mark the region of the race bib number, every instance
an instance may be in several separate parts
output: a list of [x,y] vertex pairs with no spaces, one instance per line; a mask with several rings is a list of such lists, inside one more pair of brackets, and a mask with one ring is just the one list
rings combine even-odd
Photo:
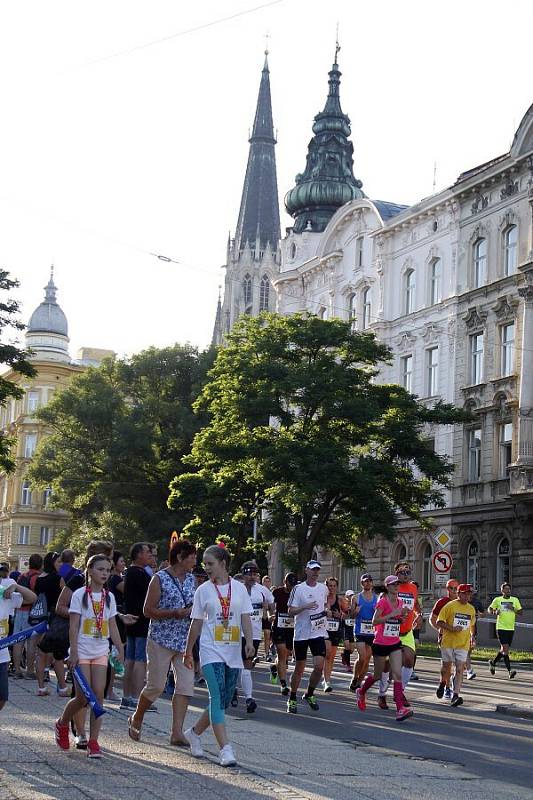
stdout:
[[383,636],[388,637],[399,637],[400,627],[400,621],[389,621],[384,624]]
[[294,629],[294,618],[289,616],[288,614],[278,614],[277,627],[281,629]]
[[515,611],[514,604],[511,602],[502,602],[501,605],[501,610],[514,612]]
[[82,635],[88,637],[96,639],[109,638],[109,628],[107,620],[103,620],[101,631],[98,630],[95,619],[85,618],[82,624]]
[[329,632],[335,632],[339,630],[339,620],[337,619],[327,619],[326,624],[326,630]]
[[5,619],[0,619],[0,638],[4,638],[8,636],[9,632],[9,621],[6,617]]
[[224,620],[223,614],[217,611],[214,629],[214,639],[215,643],[222,645],[236,646],[241,644],[241,631],[240,626],[235,624],[235,615],[231,610],[230,612],[228,620]]
[[355,620],[351,618],[348,618],[344,620],[345,627],[346,626],[350,628],[353,628],[355,624]]
[[410,611],[414,609],[415,603],[415,599],[413,595],[409,593],[398,592],[398,598],[403,601],[403,606],[408,608]]
[[462,629],[466,629],[470,628],[471,624],[471,619],[470,615],[456,613],[454,617],[453,624],[454,627],[459,627]]
[[252,608],[253,610],[251,615],[251,619],[255,621],[261,620],[263,615],[263,603],[252,603]]
[[310,616],[311,631],[315,633],[318,632],[325,632],[326,628],[326,613],[324,610],[323,612],[312,614]]
[[374,628],[371,621],[361,621],[360,626],[360,632],[361,634],[372,635],[374,634]]

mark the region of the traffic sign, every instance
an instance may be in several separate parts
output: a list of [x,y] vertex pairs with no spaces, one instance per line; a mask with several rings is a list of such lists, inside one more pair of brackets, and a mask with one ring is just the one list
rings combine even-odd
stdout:
[[433,554],[433,565],[436,572],[442,574],[449,573],[453,565],[453,561],[450,553],[444,550],[440,550]]
[[444,528],[437,528],[434,534],[434,539],[439,546],[443,549],[447,548],[451,542],[452,538]]
[[434,586],[438,587],[447,585],[446,584],[448,579],[448,574],[446,573],[441,573],[435,572],[433,576],[434,580]]

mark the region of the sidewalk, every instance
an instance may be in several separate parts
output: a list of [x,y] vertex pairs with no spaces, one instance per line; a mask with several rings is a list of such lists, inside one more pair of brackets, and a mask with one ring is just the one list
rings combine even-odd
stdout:
[[[279,729],[261,722],[260,715],[252,717],[229,717],[229,729],[239,763],[238,768],[224,769],[218,766],[216,744],[211,734],[205,735],[206,760],[193,759],[187,750],[169,746],[170,704],[167,700],[158,700],[159,713],[148,714],[143,729],[143,741],[135,744],[127,737],[126,714],[110,704],[104,721],[101,743],[106,755],[101,761],[88,760],[83,752],[74,750],[64,753],[56,748],[53,737],[53,724],[65,702],[55,696],[36,698],[34,682],[10,681],[10,701],[0,713],[0,800],[188,800],[246,800],[277,797],[281,800],[317,800],[325,797],[334,800],[438,800],[460,792],[461,800],[483,800],[496,795],[501,800],[531,800],[531,791],[514,786],[507,790],[498,782],[483,780],[463,769],[441,763],[438,749],[434,760],[404,757],[394,753],[394,736],[409,735],[408,728],[395,730],[390,750],[342,741],[342,729],[332,720],[332,739]],[[190,718],[195,719],[204,700],[203,695],[194,701]]]

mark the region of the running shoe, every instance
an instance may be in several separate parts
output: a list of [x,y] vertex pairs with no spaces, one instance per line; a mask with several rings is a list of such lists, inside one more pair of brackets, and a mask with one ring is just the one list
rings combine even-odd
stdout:
[[265,661],[271,663],[273,660],[272,655],[271,657],[270,653],[265,657]]
[[273,668],[271,668],[270,673],[270,681],[272,685],[276,685],[278,682],[278,675],[276,671],[273,671]]
[[87,758],[102,758],[102,752],[99,745],[97,741],[90,739],[87,744]]
[[325,681],[323,683],[323,691],[326,693],[331,693],[333,690],[330,683]]
[[254,698],[247,698],[246,701],[246,710],[248,714],[254,713],[257,707],[257,704]]
[[400,722],[412,716],[413,716],[413,711],[411,708],[401,707],[397,710],[396,717],[396,721]]
[[64,751],[69,750],[70,745],[69,736],[69,728],[68,724],[61,724],[60,719],[57,719],[54,726],[55,734],[55,740],[58,747]]
[[235,766],[237,762],[232,748],[231,744],[227,744],[220,750],[219,757],[219,764],[224,767]]
[[76,749],[82,750],[86,750],[88,746],[88,742],[87,738],[83,735],[75,735],[75,745]]
[[491,675],[495,675],[496,667],[495,669],[495,664],[493,660],[489,660],[488,662],[490,673]]
[[282,685],[281,688],[281,693],[284,697],[285,696],[289,695],[290,691],[289,687],[286,685]]
[[419,681],[420,679],[416,672],[414,671],[413,671],[409,680],[412,681]]
[[451,704],[451,706],[456,707],[457,707],[463,704],[463,698],[456,694],[452,697]]
[[471,669],[466,671],[466,679],[469,680],[476,678],[476,673]]
[[366,709],[366,700],[365,695],[359,687],[356,691],[356,693],[357,705],[360,711],[365,711]]
[[382,710],[388,710],[389,708],[385,695],[378,695],[378,707]]
[[37,693],[37,695],[41,697],[48,696],[50,695],[50,689],[46,687],[42,688],[38,688]]
[[316,711],[320,710],[319,709],[319,705],[314,695],[308,696],[306,692],[302,697],[302,699],[306,701],[308,704],[311,710]]
[[287,713],[297,714],[297,700],[291,699],[290,698],[287,702]]
[[349,685],[349,690],[354,693],[355,693],[358,688],[360,688],[360,682],[361,681],[352,679],[352,680]]
[[201,738],[191,727],[184,732],[184,737],[189,743],[191,750],[191,755],[196,758],[202,758],[204,754],[201,742]]
[[436,694],[437,698],[442,699],[444,695],[445,689],[445,684],[441,682],[438,687],[436,691]]
[[65,698],[71,696],[71,688],[67,687],[61,689],[57,687],[56,686],[56,691],[59,697]]
[[516,670],[511,670],[509,673],[509,679],[514,679],[517,673]]
[[121,710],[132,710],[136,709],[136,703],[130,698],[123,696],[119,708]]
[[447,699],[451,699],[452,697],[452,692],[451,688],[447,687],[446,686],[444,693],[444,698]]
[[232,708],[233,707],[237,707],[238,705],[238,692],[236,688],[230,702]]

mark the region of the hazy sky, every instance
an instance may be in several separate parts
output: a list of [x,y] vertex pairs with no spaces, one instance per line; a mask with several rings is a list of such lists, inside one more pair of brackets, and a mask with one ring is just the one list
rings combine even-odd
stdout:
[[[30,0],[0,3],[0,265],[20,279],[24,321],[41,300],[51,262],[55,264],[58,299],[69,320],[72,355],[79,346],[107,347],[122,354],[181,341],[207,346],[211,336],[228,230],[235,228],[262,65],[266,31],[270,34],[270,67],[274,119],[278,132],[277,159],[280,200],[292,186],[295,174],[303,170],[313,116],[324,106],[337,22],[340,26],[341,105],[352,121],[356,173],[369,197],[411,204],[432,192],[433,162],[437,160],[437,189],[452,183],[460,172],[508,150],[518,124],[533,100],[530,42],[533,12],[530,0],[495,1],[369,0],[277,0],[199,0],[194,4],[175,0]],[[180,263],[163,263],[149,253],[160,253]],[[282,212],[282,229],[291,222]]]

